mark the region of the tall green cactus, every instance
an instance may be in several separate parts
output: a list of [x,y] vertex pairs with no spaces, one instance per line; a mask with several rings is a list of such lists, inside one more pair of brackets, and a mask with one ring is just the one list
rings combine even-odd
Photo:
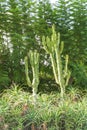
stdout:
[[50,56],[51,61],[54,75],[56,83],[60,86],[61,92],[61,97],[63,100],[65,92],[65,88],[68,84],[68,83],[70,76],[70,71],[68,69],[68,55],[66,55],[65,62],[65,67],[63,67],[62,60],[62,58],[61,58],[64,46],[64,42],[60,42],[60,33],[56,34],[55,28],[53,24],[52,29],[52,33],[51,38],[43,36],[42,39],[42,43],[44,47],[44,48],[46,51]]
[[[27,55],[24,60],[25,62],[25,71],[27,83],[29,87],[32,87],[33,97],[34,104],[36,104],[36,99],[37,97],[36,96],[38,88],[39,82],[39,53],[36,52],[38,51],[33,51],[35,52],[31,51],[28,53],[28,57]],[[30,77],[28,71],[28,58],[29,56],[31,66],[32,68],[33,78],[31,82]]]

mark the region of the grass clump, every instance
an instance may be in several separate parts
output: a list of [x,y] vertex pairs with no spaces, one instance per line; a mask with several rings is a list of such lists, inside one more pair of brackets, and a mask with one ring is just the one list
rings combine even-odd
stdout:
[[80,96],[80,99],[77,93],[75,92],[67,94],[65,98],[65,102],[63,106],[61,106],[59,93],[58,95],[57,93],[54,94],[52,93],[48,95],[46,94],[37,95],[37,104],[36,108],[32,102],[33,99],[30,93],[25,92],[22,90],[16,85],[10,89],[6,90],[1,96],[0,103],[0,129],[3,130],[87,130],[87,97],[86,93],[85,96]]

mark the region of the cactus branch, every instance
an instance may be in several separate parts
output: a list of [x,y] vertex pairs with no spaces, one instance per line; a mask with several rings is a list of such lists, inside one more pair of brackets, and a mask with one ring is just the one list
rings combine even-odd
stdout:
[[53,69],[53,71],[56,83],[59,84],[57,77],[58,79],[58,77],[56,69],[56,65],[53,57],[51,53],[50,56]]
[[28,86],[32,86],[30,79],[28,75],[28,57],[26,56],[24,60],[25,64],[25,70],[26,78]]
[[[29,55],[25,57],[24,62],[25,60],[25,71],[27,83],[29,87],[32,87],[33,99],[34,106],[36,104],[36,100],[37,96],[36,96],[38,88],[39,82],[39,53],[36,52],[38,51],[33,51],[35,52],[31,51],[27,54]],[[28,56],[29,57],[32,70],[33,76],[33,78],[31,82],[30,77],[28,73]]]

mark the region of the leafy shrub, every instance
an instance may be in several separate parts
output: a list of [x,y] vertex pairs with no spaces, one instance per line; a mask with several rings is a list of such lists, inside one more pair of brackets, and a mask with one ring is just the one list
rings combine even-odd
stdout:
[[72,69],[72,80],[73,78],[72,85],[73,85],[81,89],[82,87],[82,89],[85,88],[83,89],[87,88],[87,69],[86,65],[85,65],[82,63],[75,63],[71,65]]

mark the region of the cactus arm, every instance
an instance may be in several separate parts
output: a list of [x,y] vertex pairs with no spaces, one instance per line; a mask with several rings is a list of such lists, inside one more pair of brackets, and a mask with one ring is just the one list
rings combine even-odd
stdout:
[[37,53],[37,63],[36,74],[37,74],[36,78],[37,76],[36,80],[37,78],[36,83],[38,87],[39,81],[39,60],[40,56],[39,58],[39,53]]
[[56,44],[58,49],[59,49],[60,41],[60,33],[58,33],[58,36]]
[[57,51],[57,49],[55,50],[56,56],[57,68],[58,75],[57,79],[58,78],[59,85],[62,86],[62,81],[61,72],[62,74],[61,70],[62,68],[61,63],[60,56]]
[[50,56],[51,60],[53,71],[54,77],[57,84],[59,84],[58,79],[56,68],[55,62],[53,57],[51,53]]
[[65,71],[67,74],[68,68],[68,61],[69,57],[70,56],[66,55],[66,59],[65,62],[66,62],[65,67]]
[[33,66],[32,65],[33,78],[32,84],[35,86],[38,86],[39,82],[39,54],[35,52],[34,54],[34,58],[35,60]]
[[62,54],[64,46],[64,42],[62,40],[60,48],[60,54]]
[[42,43],[44,48],[47,53],[49,53],[48,47],[47,46],[45,37],[43,35],[42,39]]
[[28,75],[28,57],[26,56],[24,60],[25,62],[25,71],[27,83],[29,87],[33,87],[32,86],[30,79]]
[[65,63],[64,75],[65,81],[65,86],[67,86],[70,78],[71,73],[68,69],[68,62],[69,56],[67,55],[66,54]]
[[67,86],[70,78],[71,72],[69,70],[68,73],[65,84],[65,88]]
[[64,79],[67,75],[68,69],[68,57],[69,59],[68,55],[66,55],[65,60],[65,64],[64,73],[64,77],[63,75]]

